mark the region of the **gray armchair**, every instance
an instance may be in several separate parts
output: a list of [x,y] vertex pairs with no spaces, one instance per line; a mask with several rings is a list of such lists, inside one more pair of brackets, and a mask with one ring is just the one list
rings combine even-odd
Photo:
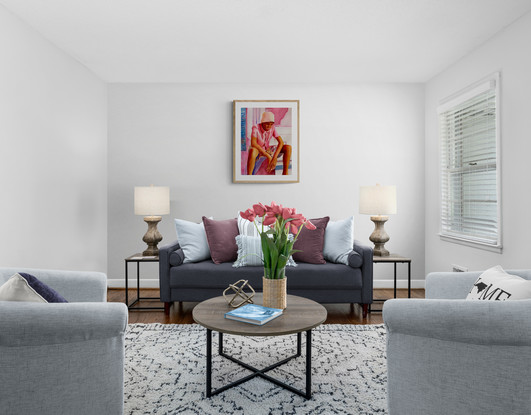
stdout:
[[[529,415],[531,411],[531,300],[507,301],[465,301],[467,294],[481,272],[431,273],[426,277],[426,299],[405,299],[389,300],[384,304],[383,317],[387,332],[388,406],[390,415],[440,414],[463,415],[481,415],[496,414]],[[513,270],[507,272],[531,280],[531,270]]]
[[70,303],[40,303],[0,301],[0,414],[123,414],[123,402],[124,336],[128,317],[126,304],[106,302],[107,282],[105,274],[92,272],[58,271],[16,268],[0,268],[0,285],[17,272],[25,272],[33,275],[62,295]]

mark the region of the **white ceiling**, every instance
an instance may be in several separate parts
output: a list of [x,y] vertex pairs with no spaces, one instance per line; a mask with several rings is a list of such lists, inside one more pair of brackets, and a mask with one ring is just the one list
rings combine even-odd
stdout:
[[56,45],[78,60],[104,80],[110,82],[225,82],[425,82],[523,15],[531,10],[531,0],[168,0],[0,0],[1,4]]

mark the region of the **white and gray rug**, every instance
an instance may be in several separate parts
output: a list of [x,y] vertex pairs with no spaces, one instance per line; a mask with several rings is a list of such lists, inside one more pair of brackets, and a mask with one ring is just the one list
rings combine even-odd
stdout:
[[[125,365],[125,414],[250,414],[254,415],[329,414],[386,414],[386,375],[385,330],[383,325],[322,325],[312,331],[312,398],[307,400],[261,378],[256,378],[207,399],[205,390],[206,374],[206,330],[198,325],[131,324],[126,334]],[[248,337],[224,335],[224,351],[256,367],[263,367],[296,353],[296,335],[277,337]],[[252,373],[217,354],[217,333],[213,334],[212,388],[217,388]],[[303,334],[302,356],[267,373],[301,390],[305,389],[305,334]]]

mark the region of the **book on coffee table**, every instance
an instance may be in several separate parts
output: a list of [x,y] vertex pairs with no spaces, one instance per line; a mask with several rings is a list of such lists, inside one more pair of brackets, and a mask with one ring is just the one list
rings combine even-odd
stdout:
[[282,315],[283,310],[281,309],[270,308],[259,305],[253,304],[247,304],[229,312],[225,313],[225,318],[229,319],[243,322],[258,325],[262,325],[275,318]]

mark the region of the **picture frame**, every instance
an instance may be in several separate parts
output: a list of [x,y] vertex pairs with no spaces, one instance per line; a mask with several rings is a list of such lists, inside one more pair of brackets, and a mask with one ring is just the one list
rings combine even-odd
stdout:
[[299,162],[300,147],[299,126],[299,100],[233,100],[233,183],[298,183],[300,167]]

